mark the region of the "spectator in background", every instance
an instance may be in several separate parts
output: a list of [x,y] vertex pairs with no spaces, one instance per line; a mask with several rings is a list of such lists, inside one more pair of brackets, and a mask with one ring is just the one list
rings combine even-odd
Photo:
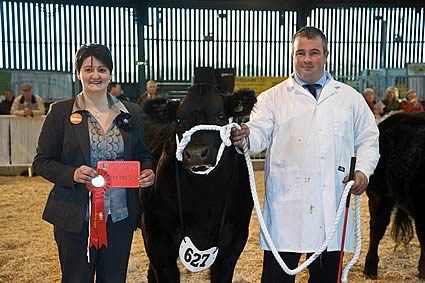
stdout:
[[20,89],[22,94],[15,98],[11,108],[11,114],[14,115],[26,117],[31,117],[40,116],[45,114],[45,108],[41,97],[33,94],[33,89],[32,85],[28,84],[23,84]]
[[386,90],[386,97],[383,101],[384,106],[385,104],[384,113],[378,113],[381,114],[386,114],[392,111],[398,111],[401,109],[400,104],[398,97],[398,93],[399,91],[397,87],[388,87]]
[[417,98],[416,90],[412,89],[410,89],[410,90],[406,92],[406,101],[403,101],[401,104],[401,108],[406,112],[425,112],[421,103]]
[[111,82],[109,85],[109,91],[111,95],[119,99],[120,100],[129,101],[129,98],[123,95],[123,92],[120,84],[115,82]]
[[0,114],[5,115],[10,115],[12,105],[15,98],[11,89],[5,89],[3,93],[3,96],[0,97]]
[[139,96],[137,102],[141,107],[146,100],[155,98],[159,97],[159,93],[157,91],[157,85],[155,81],[153,80],[149,80],[146,84],[146,90],[143,95]]
[[366,88],[363,93],[365,99],[368,105],[372,112],[374,112],[375,108],[375,102],[376,104],[375,97],[375,93],[373,89],[371,88]]

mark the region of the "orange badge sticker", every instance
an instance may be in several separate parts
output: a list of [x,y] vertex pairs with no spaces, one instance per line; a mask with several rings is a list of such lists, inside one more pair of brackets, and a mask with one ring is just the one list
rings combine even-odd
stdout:
[[82,120],[82,115],[78,113],[75,113],[70,116],[70,121],[71,123],[77,125],[75,124],[80,124]]

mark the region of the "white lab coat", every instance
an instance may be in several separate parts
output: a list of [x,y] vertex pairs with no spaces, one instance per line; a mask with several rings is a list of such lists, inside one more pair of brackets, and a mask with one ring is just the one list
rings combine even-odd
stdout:
[[[279,251],[304,253],[316,251],[327,237],[335,220],[337,207],[344,187],[342,180],[349,172],[350,160],[353,155],[357,157],[356,170],[361,170],[368,178],[373,172],[379,159],[378,132],[374,117],[362,95],[349,86],[331,79],[325,84],[318,101],[291,77],[285,81],[266,91],[259,96],[248,123],[250,130],[250,153],[255,154],[267,148],[265,167],[265,188],[264,219],[273,241]],[[354,243],[354,229],[352,212],[350,211],[347,228],[345,251],[353,251]],[[328,247],[328,251],[340,250],[343,221],[343,216],[338,229]],[[260,247],[265,250],[271,250],[261,234]]]

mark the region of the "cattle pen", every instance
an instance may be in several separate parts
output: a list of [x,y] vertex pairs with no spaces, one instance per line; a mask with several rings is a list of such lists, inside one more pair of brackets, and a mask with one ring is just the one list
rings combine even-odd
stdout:
[[[40,177],[31,178],[22,176],[0,176],[0,208],[2,212],[0,216],[0,229],[1,233],[0,250],[0,282],[60,282],[60,270],[55,243],[53,237],[52,226],[41,219],[41,215],[51,184]],[[348,281],[357,283],[368,282],[381,282],[394,283],[402,281],[412,283],[423,282],[416,278],[417,270],[417,261],[420,249],[416,238],[406,247],[400,246],[396,248],[387,231],[380,247],[380,273],[377,281],[366,279],[363,274],[364,259],[368,245],[369,222],[369,214],[367,206],[367,198],[365,194],[362,198],[361,220],[363,245],[359,262],[351,270],[348,277]],[[233,283],[253,283],[260,282],[262,262],[262,253],[258,246],[259,230],[259,225],[254,211],[251,219],[249,239],[236,267]],[[146,276],[148,260],[145,253],[140,230],[136,230],[134,237],[128,272],[127,282],[142,283],[147,282]],[[181,282],[208,282],[208,276],[206,272],[195,274],[182,270]],[[263,181],[263,171],[256,171],[255,175],[260,202],[262,202],[264,190]],[[303,271],[296,279],[297,283],[306,282],[307,272]],[[351,257],[346,256],[346,261]]]

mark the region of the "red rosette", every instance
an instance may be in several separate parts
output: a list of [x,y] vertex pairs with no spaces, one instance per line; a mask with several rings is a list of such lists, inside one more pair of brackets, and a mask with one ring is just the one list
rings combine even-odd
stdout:
[[108,247],[106,225],[106,220],[107,216],[105,212],[104,201],[104,194],[108,189],[111,183],[111,178],[105,170],[101,169],[96,169],[99,176],[103,177],[103,182],[95,179],[95,177],[92,181],[92,183],[86,185],[88,190],[92,193],[92,203],[90,215],[90,230],[89,247],[95,247],[97,250],[103,246]]
[[107,171],[99,168],[95,171],[97,171],[98,175],[103,177],[104,179],[104,183],[103,185],[98,187],[93,185],[92,183],[86,185],[87,189],[91,192],[93,193],[96,191],[103,190],[103,192],[107,192],[106,191],[110,186],[111,182],[111,178]]

